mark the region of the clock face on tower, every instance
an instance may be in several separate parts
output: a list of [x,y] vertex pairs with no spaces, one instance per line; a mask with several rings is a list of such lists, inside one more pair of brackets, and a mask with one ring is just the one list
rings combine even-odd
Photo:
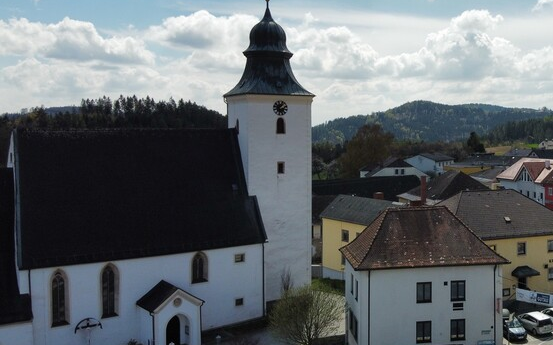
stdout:
[[273,108],[274,113],[278,115],[284,115],[287,111],[288,110],[287,105],[284,101],[280,100],[279,100],[274,103]]

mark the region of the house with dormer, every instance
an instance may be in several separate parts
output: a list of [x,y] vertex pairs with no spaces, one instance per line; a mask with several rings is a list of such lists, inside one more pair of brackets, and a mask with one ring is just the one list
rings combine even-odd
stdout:
[[509,262],[490,248],[445,207],[433,207],[388,209],[381,214],[358,236],[349,244],[340,249],[346,260],[345,272],[347,315],[347,345],[366,345],[370,344],[387,345],[424,343],[441,344],[502,344],[501,291],[501,266]]
[[450,165],[454,163],[454,158],[441,153],[421,153],[421,154],[405,159],[405,162],[416,168],[426,174],[439,175],[443,174],[445,171],[445,167]]
[[492,249],[502,256],[508,259],[511,263],[502,266],[503,287],[502,295],[505,300],[514,300],[515,288],[553,293],[553,211],[514,190],[505,189],[503,190],[477,191],[462,191],[438,204],[447,207]]
[[266,315],[267,305],[280,299],[283,274],[297,287],[310,283],[311,175],[311,105],[314,95],[303,88],[294,77],[290,64],[291,52],[287,49],[285,32],[272,18],[268,2],[264,17],[250,32],[250,45],[244,52],[247,62],[238,84],[223,96],[227,105],[228,129],[173,129],[48,130],[18,129],[12,133],[7,169],[0,170],[0,345],[66,345],[91,344],[127,344],[132,339],[142,344],[177,344],[200,345],[202,332],[258,319]]

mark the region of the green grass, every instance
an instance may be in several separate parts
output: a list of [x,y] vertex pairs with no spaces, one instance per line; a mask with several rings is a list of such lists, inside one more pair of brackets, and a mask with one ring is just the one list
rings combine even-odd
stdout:
[[344,295],[345,289],[345,282],[342,280],[333,279],[327,278],[316,278],[312,279],[312,287],[316,289],[327,289],[337,294]]

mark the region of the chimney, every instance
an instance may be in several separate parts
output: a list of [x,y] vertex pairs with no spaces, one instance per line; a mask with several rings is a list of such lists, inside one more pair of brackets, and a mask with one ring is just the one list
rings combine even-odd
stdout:
[[375,192],[373,195],[373,199],[384,200],[384,193],[382,192]]
[[421,182],[420,198],[421,205],[425,205],[426,203],[427,186],[427,182],[426,180],[427,176],[424,175],[420,177]]
[[551,168],[551,164],[550,160],[545,160],[544,163],[545,163],[545,167],[546,169],[550,169]]

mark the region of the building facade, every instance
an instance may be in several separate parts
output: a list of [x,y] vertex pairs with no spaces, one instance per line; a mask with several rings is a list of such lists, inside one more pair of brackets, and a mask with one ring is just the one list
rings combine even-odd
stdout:
[[502,341],[501,294],[500,265],[508,263],[506,259],[496,254],[444,207],[426,207],[420,208],[388,209],[382,214],[352,242],[341,249],[346,259],[347,344],[382,345],[428,343],[437,344],[456,343],[477,344],[480,340],[497,344]]

